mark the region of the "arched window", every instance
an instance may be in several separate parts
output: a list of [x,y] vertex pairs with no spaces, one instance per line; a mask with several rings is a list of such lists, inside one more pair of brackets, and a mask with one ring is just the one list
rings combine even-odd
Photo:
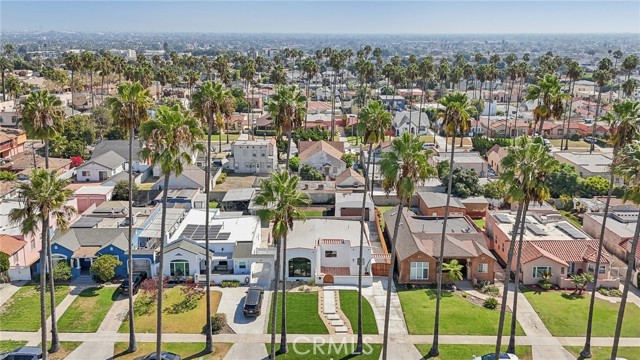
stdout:
[[294,258],[289,261],[289,277],[311,277],[311,260],[304,258]]
[[189,266],[189,262],[185,260],[179,259],[175,259],[177,260],[172,260],[170,263],[170,275],[173,276],[189,276],[190,274]]

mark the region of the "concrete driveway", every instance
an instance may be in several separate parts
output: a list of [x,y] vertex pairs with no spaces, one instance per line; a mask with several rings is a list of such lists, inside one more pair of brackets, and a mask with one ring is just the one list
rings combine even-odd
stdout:
[[243,313],[243,309],[245,298],[245,293],[249,287],[239,287],[237,288],[223,288],[218,290],[222,292],[222,297],[218,309],[218,313],[222,313],[226,314],[228,324],[237,334],[260,334],[265,333],[268,321],[269,309],[269,305],[272,291],[268,290],[265,291],[261,309],[261,314],[257,317],[245,317]]

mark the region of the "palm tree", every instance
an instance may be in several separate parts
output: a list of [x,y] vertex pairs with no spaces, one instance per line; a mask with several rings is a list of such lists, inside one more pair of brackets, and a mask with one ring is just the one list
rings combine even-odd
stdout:
[[93,80],[93,75],[96,65],[96,57],[94,53],[88,51],[84,51],[81,56],[83,69],[89,73],[90,77],[90,83],[89,85],[92,104],[91,105],[93,109],[94,103]]
[[[43,359],[47,360],[47,340],[45,300],[46,282],[45,270],[48,266],[50,274],[50,292],[54,295],[55,289],[53,282],[53,268],[50,263],[46,262],[47,257],[51,259],[50,247],[48,243],[48,237],[50,226],[50,221],[52,217],[60,231],[64,232],[68,229],[70,216],[77,210],[67,204],[67,200],[73,195],[73,191],[67,187],[70,181],[58,179],[57,172],[40,169],[36,169],[32,172],[30,182],[23,182],[18,185],[19,197],[23,207],[10,210],[9,216],[11,223],[20,224],[21,234],[28,235],[41,231],[42,247],[40,254],[40,309],[41,333],[42,338],[41,343]],[[52,329],[51,354],[59,350],[59,343],[57,331]],[[52,326],[55,326],[56,320],[52,313]],[[51,310],[53,310],[55,304],[52,304]]]
[[363,350],[362,327],[362,266],[364,235],[365,231],[366,197],[369,182],[368,180],[370,169],[371,157],[373,150],[373,145],[378,143],[384,139],[384,132],[390,128],[392,120],[391,114],[385,110],[385,106],[379,101],[370,100],[367,105],[359,111],[359,133],[363,135],[363,142],[369,145],[367,155],[367,165],[365,173],[365,186],[363,196],[363,201],[361,219],[361,228],[359,252],[358,293],[358,322],[357,326],[358,336],[357,343],[354,354],[361,354]]
[[273,68],[270,73],[270,82],[274,84],[275,85],[285,85],[286,83],[286,74],[285,70],[283,66],[279,64],[276,64]]
[[[133,176],[132,172],[133,156],[133,141],[135,130],[144,122],[149,119],[148,109],[152,107],[152,100],[149,90],[143,88],[141,84],[137,82],[135,83],[123,83],[118,88],[118,97],[107,98],[106,105],[110,109],[112,117],[121,128],[129,132],[128,175],[129,194],[128,199],[128,276],[129,285],[133,283],[133,259],[132,255],[133,225]],[[129,345],[128,352],[132,353],[136,351],[133,305],[133,287],[130,285],[128,293]]]
[[459,264],[458,260],[453,259],[448,263],[443,263],[443,269],[446,273],[447,279],[453,283],[463,280],[463,275],[462,273],[463,265]]
[[[111,74],[112,70],[111,62],[108,56],[106,57],[102,56],[104,57],[99,58],[97,62],[97,67],[98,73],[101,77],[101,98],[104,102],[104,92],[105,94],[104,81],[105,77],[107,77]],[[106,54],[104,55],[108,54],[110,53],[104,53]]]
[[193,70],[189,70],[185,75],[185,78],[188,84],[189,90],[189,96],[191,99],[192,91],[193,87],[200,78],[200,73],[197,72]]
[[[191,108],[194,113],[207,128],[207,138],[205,180],[205,191],[208,203],[210,196],[211,153],[211,139],[210,135],[213,129],[213,123],[218,119],[226,116],[229,110],[228,106],[230,93],[220,82],[213,83],[207,80],[192,97]],[[213,351],[213,344],[211,328],[211,319],[210,306],[211,302],[210,293],[210,253],[206,252],[206,288],[207,318],[206,345],[205,350],[208,354]],[[208,228],[209,224],[209,207],[205,207],[205,227]],[[209,249],[209,233],[205,232],[205,248]]]
[[490,89],[489,109],[487,123],[487,129],[490,129],[491,109],[493,102],[493,97],[494,81],[499,77],[500,71],[497,66],[497,64],[499,61],[499,57],[496,53],[490,57],[489,65],[488,63],[486,69],[486,75],[487,79],[490,83]]
[[[74,76],[76,72],[82,68],[82,60],[78,54],[74,53],[67,53],[64,57],[65,66],[67,70],[71,71],[71,87],[72,101],[73,103],[74,86],[75,88]],[[72,103],[71,110],[72,108],[72,116],[74,113],[74,108]]]
[[638,81],[634,78],[630,78],[626,80],[621,84],[621,86],[622,90],[625,97],[626,98],[630,98],[635,91],[637,90],[638,86]]
[[275,360],[276,353],[275,348],[276,327],[277,295],[277,289],[279,282],[279,267],[282,262],[282,284],[281,341],[278,353],[283,354],[288,352],[286,319],[286,285],[287,237],[294,224],[294,219],[305,219],[305,215],[298,207],[310,204],[308,196],[298,191],[299,176],[291,175],[286,171],[272,173],[270,178],[262,180],[260,184],[261,191],[256,197],[256,204],[266,207],[258,212],[261,219],[274,222],[272,230],[273,241],[276,242],[277,252],[275,266],[275,284],[276,289],[271,316],[271,342],[270,359]]
[[289,163],[292,135],[292,131],[301,127],[306,114],[306,98],[299,89],[294,85],[288,87],[286,86],[280,87],[272,97],[267,106],[267,111],[272,119],[276,130],[276,136],[281,137],[286,133],[288,144],[287,148],[286,163],[287,169],[289,169]]
[[331,93],[332,103],[331,126],[331,141],[335,135],[335,98],[337,82],[337,76],[340,71],[343,67],[346,59],[346,53],[338,51],[332,51],[329,57],[329,63],[334,72],[334,77],[332,95]]
[[[625,201],[630,201],[637,205],[640,204],[640,143],[637,136],[633,142],[622,149],[616,160],[617,164],[614,171],[625,179],[629,185],[628,189],[625,193],[623,198]],[[611,355],[611,359],[617,359],[617,354],[627,300],[629,290],[633,273],[636,268],[636,257],[640,232],[640,216],[636,224],[635,234],[631,240],[630,252],[628,252],[627,267],[619,310],[616,325]]]
[[[452,136],[452,144],[456,143],[455,142],[456,133],[468,131],[472,117],[476,113],[476,109],[470,102],[467,95],[459,92],[455,92],[447,95],[440,100],[440,104],[445,106],[443,117],[443,126],[447,134]],[[432,346],[428,354],[433,357],[438,356],[439,352],[439,333],[440,307],[442,288],[442,280],[445,240],[446,238],[446,231],[449,214],[449,207],[451,196],[452,182],[452,178],[454,166],[454,160],[455,146],[452,145],[450,161],[449,160],[450,168],[447,189],[447,197],[445,205],[445,213],[440,243],[440,253],[438,258],[437,283],[437,291],[436,308],[434,326],[434,334]]]
[[482,95],[483,87],[484,84],[487,80],[487,76],[488,66],[485,64],[479,64],[475,69],[475,74],[476,80],[480,82],[479,93],[479,99],[482,99]]
[[[630,79],[631,72],[635,70],[638,66],[639,60],[637,56],[633,54],[628,56],[623,60],[623,61],[621,65],[621,70],[625,71],[626,73],[626,79],[625,83],[629,81]],[[624,83],[623,86],[623,91],[624,89],[625,91],[625,95],[626,97],[630,97],[632,95],[630,95],[633,91],[629,91],[627,94],[626,90],[624,88]],[[634,85],[634,90],[635,90],[636,87]],[[636,82],[633,83],[636,84]]]
[[64,119],[64,112],[60,99],[45,90],[31,92],[24,101],[22,106],[22,126],[29,137],[39,139],[45,141],[45,167],[48,168],[49,164],[49,140],[56,136],[60,132],[62,131]]
[[567,126],[564,137],[566,138],[564,150],[568,150],[568,144],[569,140],[568,136],[571,119],[573,102],[573,93],[575,88],[575,84],[577,80],[581,78],[584,72],[577,61],[571,61],[567,66],[567,76],[570,82],[569,85],[569,90],[570,102],[568,110],[567,120]]
[[431,56],[427,56],[422,60],[418,66],[418,76],[422,79],[423,83],[423,93],[421,98],[421,102],[420,111],[418,122],[418,128],[421,129],[421,121],[425,96],[427,95],[429,81],[433,79],[433,75],[434,67],[433,60]]
[[198,121],[182,111],[178,106],[171,108],[162,105],[158,110],[155,118],[143,123],[140,127],[140,136],[149,146],[142,149],[139,154],[141,159],[150,159],[153,166],[159,166],[163,176],[162,195],[161,233],[162,237],[159,248],[158,257],[158,267],[159,271],[157,283],[158,290],[157,305],[157,323],[156,358],[161,359],[162,332],[163,294],[163,279],[162,275],[166,227],[167,196],[169,188],[169,180],[172,175],[177,177],[182,173],[185,164],[191,164],[195,160],[198,151],[204,151],[204,147],[196,141],[203,136],[203,132]]
[[[524,225],[528,208],[530,202],[537,202],[541,204],[550,196],[548,187],[546,185],[548,176],[558,168],[559,164],[547,151],[543,144],[530,141],[526,135],[517,139],[514,147],[509,148],[507,156],[501,162],[503,173],[500,180],[506,185],[509,202],[515,201],[519,203],[519,215],[516,219],[511,242],[509,246],[509,255],[506,271],[510,273],[516,234],[520,233],[516,262],[514,300],[512,308],[512,319],[509,345],[506,352],[515,353],[515,341],[517,302],[520,276],[520,262],[523,244]],[[499,353],[506,308],[509,276],[505,276],[505,280],[496,348]]]
[[12,67],[12,63],[8,58],[3,56],[4,57],[0,57],[0,73],[2,81],[2,85],[3,101],[6,101],[5,79],[5,72],[6,70],[10,70]]
[[[608,82],[612,79],[614,75],[612,67],[613,67],[610,58],[604,58],[599,61],[598,65],[598,69],[593,72],[592,77],[596,83],[598,87],[598,92],[596,112],[593,122],[592,135],[595,136],[596,124],[600,114],[601,106],[601,96],[604,89]],[[595,142],[592,142],[590,148],[590,153],[592,153],[595,148]]]
[[[306,74],[307,80],[306,95],[307,101],[307,108],[308,106],[309,93],[310,83],[311,79],[315,77],[319,72],[319,67],[317,63],[313,59],[309,57],[310,58],[306,58],[302,64],[302,73]],[[304,127],[307,128],[307,117],[305,113]]]
[[562,92],[560,82],[557,76],[548,74],[538,79],[537,84],[530,86],[527,98],[528,100],[536,99],[540,100],[533,113],[534,115],[535,128],[539,122],[538,134],[543,137],[543,128],[545,120],[551,118],[560,119],[564,110],[564,103],[569,97],[569,95]]
[[387,194],[394,190],[399,201],[390,252],[391,258],[387,284],[383,345],[382,354],[382,360],[387,360],[389,319],[391,294],[396,257],[395,246],[404,206],[409,206],[410,201],[416,190],[417,183],[425,180],[434,174],[434,169],[429,165],[428,158],[430,154],[422,150],[423,142],[418,137],[406,132],[400,137],[396,137],[392,142],[390,151],[384,154],[381,164],[381,172],[384,190]]
[[[246,96],[249,97],[249,85],[253,83],[257,72],[256,69],[256,62],[252,59],[248,59],[242,66],[240,72],[241,78],[245,80]],[[253,125],[252,121],[253,111],[253,106],[249,103],[249,113],[247,117],[247,122],[249,134],[252,134]],[[252,95],[253,93],[253,87],[252,85]],[[253,96],[251,102],[253,101]]]
[[[610,131],[613,135],[610,140],[613,150],[614,161],[609,181],[609,187],[603,215],[603,219],[600,230],[597,255],[596,260],[596,269],[599,269],[603,247],[610,202],[612,194],[614,181],[615,167],[617,163],[616,159],[618,152],[640,136],[639,125],[640,127],[640,106],[638,102],[627,101],[614,105],[611,112],[604,118],[610,123]],[[587,358],[591,357],[591,339],[593,320],[593,314],[595,302],[595,294],[597,287],[598,277],[594,275],[594,281],[591,293],[586,335],[584,347],[580,354],[583,358]]]

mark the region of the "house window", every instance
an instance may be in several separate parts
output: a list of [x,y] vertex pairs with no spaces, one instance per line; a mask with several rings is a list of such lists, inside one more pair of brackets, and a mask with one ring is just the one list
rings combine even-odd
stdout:
[[488,263],[482,263],[478,265],[478,272],[481,273],[488,273]]
[[333,250],[328,250],[330,251],[325,251],[325,257],[328,258],[336,258],[337,256],[337,251]]
[[87,177],[91,176],[91,172],[89,171],[82,171],[82,175],[83,177]]
[[189,267],[189,262],[185,260],[172,260],[170,264],[170,275],[173,276],[187,276],[190,274]]
[[593,263],[589,263],[588,266],[588,272],[590,273],[594,273],[595,269],[595,265]]
[[605,274],[606,270],[606,269],[605,265],[600,265],[599,272],[599,274]]
[[410,265],[410,279],[413,280],[423,280],[428,279],[429,273],[429,263],[427,262],[411,262]]
[[246,269],[246,262],[244,261],[240,261],[239,264],[239,269]]
[[561,267],[561,272],[560,272],[563,276],[565,273],[565,267]]
[[15,253],[13,256],[13,262],[16,264],[18,264],[18,253]]
[[551,267],[533,267],[533,270],[532,277],[537,278],[542,278],[542,275],[545,273],[551,273]]
[[289,261],[289,277],[311,277],[311,260],[304,258],[294,258]]
[[30,244],[31,248],[34,249],[36,248],[36,244],[35,239],[36,238],[31,239]]

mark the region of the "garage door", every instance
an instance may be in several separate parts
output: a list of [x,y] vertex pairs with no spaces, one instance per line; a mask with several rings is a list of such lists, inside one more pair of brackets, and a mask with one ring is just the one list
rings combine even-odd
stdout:
[[[362,215],[362,209],[360,208],[342,208],[341,211],[340,215],[343,216],[358,216],[358,217]],[[369,221],[369,208],[365,208],[365,221]]]
[[133,261],[133,272],[139,272],[143,271],[147,273],[147,276],[153,276],[151,269],[151,263],[150,259],[138,259],[134,258]]

